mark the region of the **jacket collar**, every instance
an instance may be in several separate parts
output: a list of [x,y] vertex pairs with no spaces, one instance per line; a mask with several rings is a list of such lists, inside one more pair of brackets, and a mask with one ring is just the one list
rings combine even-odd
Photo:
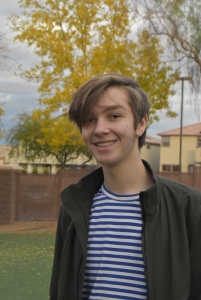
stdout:
[[[66,209],[69,215],[72,220],[77,231],[81,242],[84,249],[86,249],[87,245],[88,227],[90,210],[92,203],[94,194],[96,194],[104,181],[104,177],[102,168],[98,168],[98,169],[89,174],[81,179],[77,184],[73,184],[66,188],[61,194],[61,198],[63,205]],[[144,164],[147,169],[151,174],[154,181],[154,185],[153,185],[147,190],[140,193],[143,203],[146,212],[147,211],[158,204],[162,190],[162,179],[154,173],[150,166],[146,161],[142,160]]]
[[154,181],[154,184],[148,189],[147,190],[140,193],[143,203],[145,210],[145,212],[157,205],[159,203],[161,195],[163,188],[163,181],[161,177],[154,173],[150,165],[144,160],[142,160],[143,163],[146,168],[151,174],[152,177]]
[[[104,181],[104,177],[102,168],[98,168],[98,169],[79,180],[77,184],[73,184],[66,188],[61,194],[61,199],[64,206],[68,210],[75,209],[79,206],[80,207],[86,208],[86,211],[84,208],[83,214],[87,213],[87,223],[88,219],[89,212],[93,198],[94,194],[96,194]],[[145,191],[141,192],[141,193],[146,200],[145,207],[146,209],[150,209],[151,207],[156,205],[159,201],[162,190],[163,181],[159,176],[154,173],[150,165],[144,160],[142,160],[143,164],[150,173],[154,181],[154,183],[150,188]]]

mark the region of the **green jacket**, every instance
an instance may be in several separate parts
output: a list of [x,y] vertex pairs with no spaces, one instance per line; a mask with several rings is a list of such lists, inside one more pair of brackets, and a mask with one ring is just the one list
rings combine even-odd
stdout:
[[[140,193],[144,224],[143,234],[144,238],[144,247],[145,265],[148,287],[148,300],[201,300],[201,193],[194,189],[167,179],[160,177],[153,173],[149,165],[144,161],[145,166],[152,174],[155,184],[147,190]],[[98,191],[103,181],[103,173],[101,167],[82,179],[76,184],[72,184],[61,193],[62,204],[58,224],[56,238],[54,259],[50,289],[50,300],[82,300],[82,287],[84,282],[85,266],[87,251],[88,223],[90,210],[94,194]]]

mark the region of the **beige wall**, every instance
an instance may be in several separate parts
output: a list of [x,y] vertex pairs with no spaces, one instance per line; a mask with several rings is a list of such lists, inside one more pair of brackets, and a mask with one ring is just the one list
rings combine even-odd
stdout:
[[[140,152],[141,154],[141,158],[147,161],[151,166],[154,171],[159,171],[160,153],[160,145],[145,144],[142,148]],[[150,149],[147,148],[147,146],[150,146]]]
[[[182,168],[182,172],[188,172],[188,168],[189,164],[194,165],[196,161],[201,161],[201,148],[197,148],[197,137],[195,136],[183,136],[182,139],[182,158],[181,162]],[[168,147],[164,147],[161,145],[160,166],[160,171],[162,171],[162,165],[179,165],[180,140],[180,136],[170,136],[170,146]]]
[[[5,156],[4,158],[0,158],[0,165],[4,165],[4,164],[8,165],[12,164],[13,165],[19,166],[19,164],[26,164],[27,168],[26,169],[27,173],[32,173],[35,168],[37,168],[37,172],[40,173],[44,173],[44,168],[45,170],[46,165],[51,165],[51,174],[55,174],[59,171],[58,162],[55,157],[50,156],[45,159],[34,159],[34,161],[30,161],[26,159],[26,157],[21,155],[17,156],[16,154],[11,157],[9,157],[10,146],[6,147]],[[67,162],[67,164],[78,165],[80,165],[87,159],[82,156],[81,156],[76,159],[73,159]],[[88,165],[96,165],[96,163],[95,159],[93,159],[86,164]]]
[[195,161],[197,162],[201,162],[201,148],[199,147],[200,148],[196,148],[195,153]]

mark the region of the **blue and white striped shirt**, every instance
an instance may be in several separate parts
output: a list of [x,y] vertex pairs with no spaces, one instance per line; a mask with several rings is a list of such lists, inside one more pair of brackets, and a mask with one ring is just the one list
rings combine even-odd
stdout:
[[101,188],[94,198],[90,213],[87,258],[86,264],[84,285],[83,290],[83,300],[115,300],[120,299],[122,300],[147,299],[147,289],[145,275],[145,270],[142,245],[142,213],[139,199],[139,195],[119,195],[109,192],[103,184]]

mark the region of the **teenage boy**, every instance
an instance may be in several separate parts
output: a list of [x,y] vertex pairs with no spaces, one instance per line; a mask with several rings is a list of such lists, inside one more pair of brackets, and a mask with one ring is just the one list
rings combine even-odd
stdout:
[[119,74],[105,74],[92,79],[82,86],[74,95],[69,111],[69,118],[78,125],[85,143],[88,148],[102,167],[82,179],[76,184],[71,185],[61,193],[62,204],[58,224],[49,300],[119,300],[138,299],[161,300],[201,300],[201,193],[189,187],[155,175],[147,162],[140,160],[140,149],[144,144],[148,120],[149,106],[149,101],[146,95],[132,79]]

